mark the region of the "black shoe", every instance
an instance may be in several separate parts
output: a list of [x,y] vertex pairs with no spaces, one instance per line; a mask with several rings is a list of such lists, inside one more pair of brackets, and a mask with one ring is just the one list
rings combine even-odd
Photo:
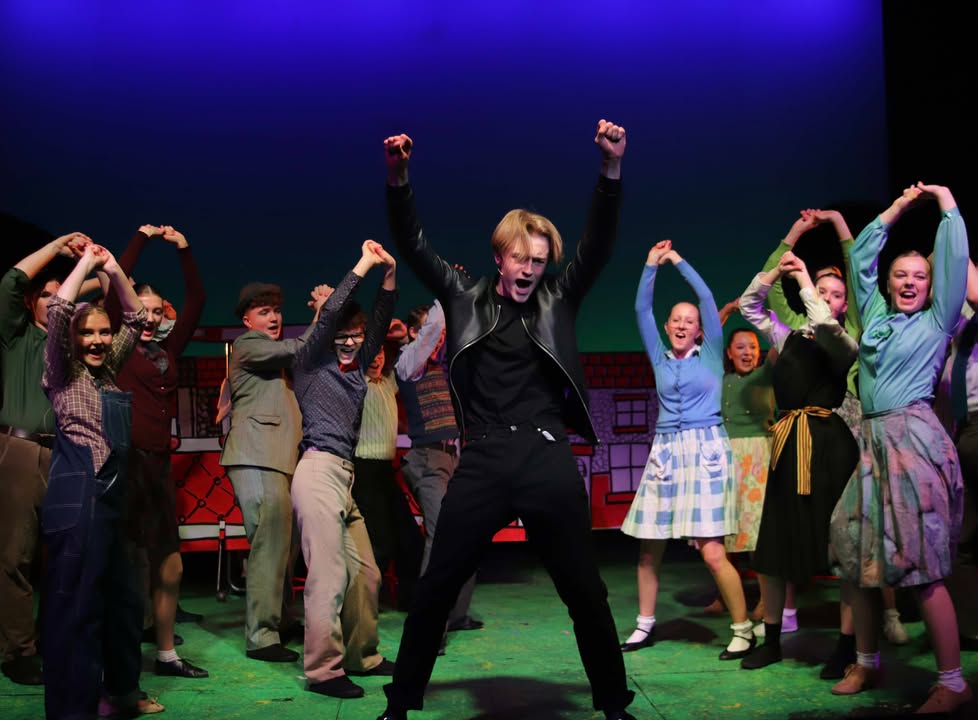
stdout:
[[477,630],[484,627],[484,622],[467,615],[459,619],[448,623],[447,628],[448,632],[460,631]]
[[407,711],[404,710],[394,709],[387,707],[381,715],[376,720],[407,720]]
[[360,677],[373,676],[393,676],[395,667],[394,663],[385,658],[376,666],[370,670],[362,671],[356,671],[346,670],[347,675]]
[[[141,638],[141,643],[156,644],[156,632],[155,625],[144,629]],[[174,641],[174,647],[184,645],[184,638],[178,634],[174,633],[173,639]]]
[[846,668],[856,663],[856,651],[855,646],[851,649],[837,646],[831,656],[827,661],[818,676],[824,680],[840,680],[846,676]]
[[180,623],[188,623],[190,622],[197,623],[201,622],[204,618],[202,614],[185,611],[178,603],[175,620]]
[[311,683],[307,686],[307,690],[332,697],[344,699],[351,699],[363,697],[365,693],[362,687],[354,683],[345,675],[341,675],[328,680],[317,683]]
[[287,648],[278,643],[256,649],[246,651],[247,658],[268,662],[277,662],[281,663],[294,662],[299,659],[299,654],[294,651]]
[[756,636],[752,634],[751,638],[749,640],[749,646],[745,650],[739,651],[730,651],[726,648],[719,654],[719,659],[723,661],[741,659],[747,657],[755,648],[757,641]]
[[16,684],[27,685],[43,685],[42,661],[38,655],[17,655],[11,660],[4,662],[0,666],[3,674]]
[[209,677],[208,671],[194,665],[185,659],[179,658],[172,661],[162,661],[158,659],[155,662],[155,674],[159,676],[168,676],[190,678],[205,678]]
[[625,710],[616,710],[614,711],[606,711],[605,716],[606,720],[636,720],[636,718]]
[[780,644],[765,643],[747,656],[742,659],[741,664],[741,668],[750,670],[759,669],[783,660]]
[[641,630],[640,628],[635,628],[640,632],[644,632],[646,633],[643,639],[633,642],[625,642],[620,645],[621,652],[633,652],[647,647],[651,647],[655,642],[655,628],[654,627],[648,631]]

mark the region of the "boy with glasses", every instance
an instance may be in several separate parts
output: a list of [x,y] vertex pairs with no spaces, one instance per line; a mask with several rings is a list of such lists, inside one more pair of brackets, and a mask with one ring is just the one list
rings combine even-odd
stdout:
[[[324,300],[316,326],[305,345],[297,352],[293,366],[296,394],[302,414],[302,454],[293,477],[292,496],[307,572],[304,594],[305,620],[304,669],[310,691],[337,698],[361,698],[365,692],[347,676],[391,675],[394,665],[378,653],[377,614],[381,579],[365,524],[350,491],[353,483],[353,460],[367,387],[365,372],[384,342],[391,321],[396,294],[395,261],[378,243],[368,239],[362,246],[362,257],[334,290],[322,285],[313,292],[316,301]],[[386,271],[369,319],[351,299],[368,271],[381,265]]]

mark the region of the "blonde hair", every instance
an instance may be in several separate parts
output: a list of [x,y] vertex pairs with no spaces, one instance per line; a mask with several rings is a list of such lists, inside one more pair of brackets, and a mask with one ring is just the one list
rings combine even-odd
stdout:
[[70,321],[70,335],[72,354],[74,358],[77,342],[78,328],[82,321],[94,314],[100,314],[107,318],[110,318],[104,307],[93,303],[79,303]]
[[494,252],[503,257],[514,254],[522,260],[530,256],[530,237],[541,236],[548,240],[550,245],[549,260],[558,265],[562,259],[562,237],[552,222],[543,216],[523,209],[515,209],[507,213],[498,224],[492,235],[492,247]]

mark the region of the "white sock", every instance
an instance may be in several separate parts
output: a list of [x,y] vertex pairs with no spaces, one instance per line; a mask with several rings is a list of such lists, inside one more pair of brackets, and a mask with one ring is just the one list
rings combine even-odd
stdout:
[[963,692],[966,686],[965,682],[962,675],[962,667],[952,670],[938,672],[938,684],[945,686],[955,692]]
[[870,669],[878,669],[880,665],[880,659],[879,652],[871,653],[864,653],[856,651],[857,664]]
[[753,629],[753,624],[749,619],[743,622],[731,624],[730,628],[734,631],[734,636],[726,648],[730,652],[742,652],[750,648],[750,641],[754,638]]
[[171,662],[176,661],[180,659],[178,654],[175,649],[167,650],[169,651],[158,650],[157,659],[162,662]]
[[651,631],[655,624],[655,616],[646,616],[638,615],[636,619],[636,630],[627,638],[626,643],[633,643],[640,642],[646,639]]

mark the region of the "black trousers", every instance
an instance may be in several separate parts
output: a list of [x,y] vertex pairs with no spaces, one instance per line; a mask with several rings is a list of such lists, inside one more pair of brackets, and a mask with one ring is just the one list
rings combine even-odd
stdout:
[[384,688],[391,708],[422,709],[424,691],[430,679],[448,614],[463,584],[472,576],[496,532],[519,516],[526,528],[528,541],[539,554],[571,618],[579,652],[592,689],[594,708],[602,710],[623,709],[635,695],[627,689],[625,671],[617,633],[592,543],[588,498],[564,429],[546,428],[552,440],[533,425],[490,429],[468,439],[442,505],[429,565],[417,586],[414,605],[406,619],[392,683]]
[[424,539],[407,500],[396,479],[394,461],[354,457],[354,482],[351,492],[366,525],[377,564],[383,574],[393,561],[398,581],[398,596],[413,597],[415,583],[420,571]]

